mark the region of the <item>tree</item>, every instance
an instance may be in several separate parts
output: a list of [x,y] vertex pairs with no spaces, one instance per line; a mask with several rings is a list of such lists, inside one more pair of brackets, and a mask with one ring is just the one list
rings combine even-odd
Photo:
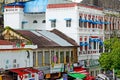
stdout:
[[112,62],[111,58],[110,57],[109,53],[102,53],[99,59],[100,66],[106,70],[109,70],[111,68]]
[[99,60],[100,66],[106,70],[112,70],[113,68],[116,69],[120,69],[120,40],[119,39],[115,37],[116,38],[112,38],[108,40],[105,40],[104,42],[105,52],[101,54]]

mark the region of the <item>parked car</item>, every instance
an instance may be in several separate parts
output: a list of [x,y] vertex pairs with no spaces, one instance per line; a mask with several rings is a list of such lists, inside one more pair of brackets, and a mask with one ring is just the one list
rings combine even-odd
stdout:
[[106,75],[102,74],[98,74],[96,78],[96,80],[110,80]]

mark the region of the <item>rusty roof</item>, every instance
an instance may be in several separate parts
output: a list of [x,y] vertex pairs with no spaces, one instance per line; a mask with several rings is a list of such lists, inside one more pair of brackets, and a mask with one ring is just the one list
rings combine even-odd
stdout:
[[0,40],[0,45],[12,45],[16,44],[16,43],[4,40]]
[[27,30],[17,30],[17,32],[18,32],[31,40],[33,43],[34,44],[38,45],[38,48],[45,47],[50,47],[57,46],[61,46],[59,45],[54,42],[49,40],[44,37],[40,36],[38,36],[32,32]]
[[[26,37],[32,41],[34,45],[35,44],[38,45],[38,48],[51,47],[76,47],[77,46],[75,42],[72,43],[72,39],[69,38],[62,38],[62,36],[60,36],[59,35],[63,35],[64,34],[60,34],[60,32],[58,36],[58,34],[56,34],[52,32],[48,31],[36,30],[38,31],[32,30],[33,31],[25,30],[15,30]],[[58,39],[59,38],[62,42],[63,40],[65,44],[64,45],[58,41],[59,42],[54,41],[57,39],[55,39],[56,35]],[[48,37],[51,33],[51,36],[53,37],[55,38],[53,38]],[[49,35],[47,35],[48,33]],[[66,36],[63,36],[64,37]]]

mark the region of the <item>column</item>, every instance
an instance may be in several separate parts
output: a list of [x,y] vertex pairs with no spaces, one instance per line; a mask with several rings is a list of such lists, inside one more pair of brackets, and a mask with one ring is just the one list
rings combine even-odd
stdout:
[[66,64],[66,51],[64,51],[64,64]]
[[71,63],[71,50],[69,50],[69,63]]
[[58,64],[60,64],[60,50],[58,50]]
[[36,58],[35,66],[38,67],[38,52],[37,50],[35,54],[37,55],[35,56]]
[[52,60],[51,57],[51,50],[52,52],[51,48],[49,51],[50,55],[49,58],[50,56],[50,65],[52,63],[51,60]]
[[98,41],[98,52],[98,54],[100,49],[99,48],[100,48],[99,45],[100,45]]
[[96,42],[96,47],[95,52],[98,52],[98,42]]
[[43,49],[42,54],[42,62],[43,64],[41,65],[45,66],[45,51]]

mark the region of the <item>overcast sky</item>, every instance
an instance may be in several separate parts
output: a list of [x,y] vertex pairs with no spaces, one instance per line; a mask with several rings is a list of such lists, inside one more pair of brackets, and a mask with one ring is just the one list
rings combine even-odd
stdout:
[[78,3],[82,1],[83,0],[73,0],[71,1],[77,2],[78,2]]

